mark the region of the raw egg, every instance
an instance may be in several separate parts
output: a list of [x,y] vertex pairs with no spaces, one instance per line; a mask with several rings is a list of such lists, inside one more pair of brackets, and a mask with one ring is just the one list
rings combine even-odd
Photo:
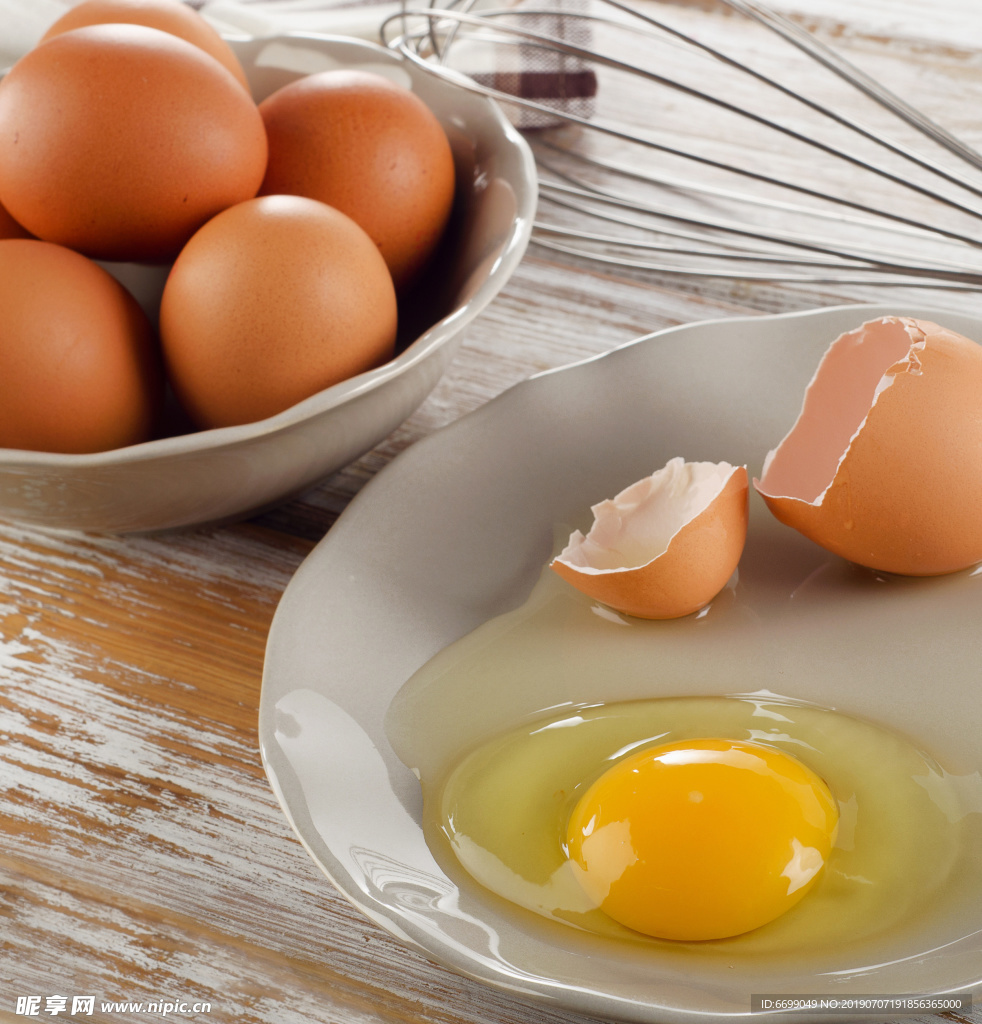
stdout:
[[[787,952],[830,958],[843,946],[864,941],[892,941],[922,920],[924,911],[951,884],[957,863],[962,894],[982,879],[981,859],[968,851],[963,817],[982,801],[979,776],[954,778],[902,737],[851,716],[766,693],[722,697],[666,698],[604,703],[541,715],[484,740],[435,778],[423,774],[424,830],[445,870],[467,888],[467,877],[514,908],[579,930],[629,944],[693,943],[710,958],[716,950],[752,956]],[[970,790],[968,807],[952,811]],[[652,775],[663,769],[670,776],[661,783]]]
[[623,490],[613,498],[593,506],[594,523],[587,534],[575,530],[562,552],[552,561],[552,568],[571,585],[617,610],[643,618],[662,619],[688,615],[704,607],[725,586],[738,565],[747,535],[749,486],[746,469],[725,463],[689,462],[675,457],[662,469]]
[[392,280],[375,244],[357,224],[339,211],[317,201],[297,196],[262,196],[227,209],[206,223],[181,251],[166,280],[160,310],[160,333],[169,379],[179,400],[198,427],[210,428],[250,422],[271,416],[327,387],[379,365],[393,356],[397,322],[396,298]]
[[159,359],[147,317],[129,293],[105,270],[76,252],[49,242],[29,239],[3,239],[0,248],[0,447],[70,453],[98,452],[148,440],[161,402],[162,387]]
[[227,206],[256,195],[266,166],[266,138],[258,108],[231,73],[199,48],[167,32],[134,24],[100,24],[75,29],[52,37],[23,56],[0,82],[0,199],[17,221],[37,237],[66,245],[94,258],[119,261],[167,261],[203,222]]
[[295,194],[317,199],[339,209],[358,223],[378,246],[400,291],[415,282],[441,239],[453,205],[455,172],[450,144],[439,121],[417,94],[377,74],[359,70],[332,70],[306,76],[276,91],[259,105],[269,141],[269,159],[261,194]]
[[776,518],[838,555],[872,569],[906,575],[937,575],[964,569],[982,560],[982,345],[931,322],[890,315],[864,324],[836,339],[824,355],[805,394],[801,412],[791,430],[767,458],[755,486]]
[[[795,962],[809,974],[896,959],[899,950],[920,950],[924,933],[940,944],[977,927],[978,894],[982,887],[982,782],[977,755],[943,767],[889,719],[895,708],[879,709],[886,722],[760,688],[752,693],[725,689],[746,678],[814,688],[823,674],[849,671],[827,649],[832,635],[836,651],[864,643],[874,657],[909,656],[865,641],[850,599],[818,630],[793,598],[757,600],[752,614],[741,614],[740,599],[683,620],[651,621],[612,613],[545,570],[523,604],[480,625],[429,660],[396,694],[386,714],[386,732],[395,752],[421,781],[423,832],[438,864],[470,900],[557,948],[633,957],[650,950],[685,963],[758,971],[761,960]],[[922,608],[936,595],[904,586],[880,596],[892,615],[923,621]],[[845,678],[839,692],[863,699],[856,678]]]
[[43,35],[40,42],[67,31],[92,24],[117,23],[138,24],[168,32],[198,47],[224,65],[240,82],[248,92],[249,87],[245,72],[231,47],[203,17],[181,0],[84,0],[60,16]]
[[822,778],[796,758],[774,747],[744,740],[694,739],[644,748],[613,763],[581,796],[568,819],[566,839],[568,854],[577,869],[576,878],[595,903],[614,920],[645,934],[663,938],[695,940],[723,938],[747,932],[784,914],[812,888],[829,856],[838,820],[837,805]]

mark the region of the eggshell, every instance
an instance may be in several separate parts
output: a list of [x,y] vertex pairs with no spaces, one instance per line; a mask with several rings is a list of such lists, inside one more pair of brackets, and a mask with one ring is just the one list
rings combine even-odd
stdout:
[[551,566],[559,575],[581,591],[615,609],[639,617],[653,619],[676,618],[697,611],[711,601],[729,581],[740,559],[747,535],[749,486],[746,468],[722,463],[689,463],[677,457],[660,470],[623,490],[617,496],[592,507],[595,522],[586,536],[577,530]]
[[67,31],[92,24],[117,23],[139,24],[164,31],[179,37],[198,47],[223,64],[240,82],[248,93],[249,84],[242,66],[231,47],[203,17],[181,0],[84,0],[76,6],[70,8],[51,25],[41,38],[41,42]]
[[414,283],[440,240],[453,206],[455,173],[450,143],[438,119],[417,95],[381,76],[367,71],[343,69],[311,74],[276,91],[259,105],[269,140],[269,159],[261,194],[296,194],[318,199],[341,210],[362,226],[377,244],[400,291]]
[[982,560],[982,346],[935,323],[891,315],[868,322],[836,339],[825,353],[808,388],[796,424],[765,460],[761,477],[753,482],[774,516],[836,554],[869,568],[905,575],[936,575],[964,569]]
[[158,355],[147,317],[126,290],[102,268],[76,252],[48,242],[28,239],[0,239],[0,447],[71,453],[97,452],[133,444],[148,439],[161,402],[162,386]]
[[14,218],[35,235],[106,260],[167,261],[205,220],[226,207],[254,195],[262,181],[266,158],[265,132],[256,105],[230,73],[196,46],[165,32],[139,25],[107,24],[80,28],[52,37],[21,58],[0,83],[0,197]]
[[375,245],[349,217],[315,200],[293,196],[258,197],[222,212],[199,230],[177,258],[165,284],[160,311],[161,338],[172,387],[192,418],[200,427],[217,427],[254,421],[273,415],[324,388],[383,363],[393,355],[397,321],[396,298],[391,278]]

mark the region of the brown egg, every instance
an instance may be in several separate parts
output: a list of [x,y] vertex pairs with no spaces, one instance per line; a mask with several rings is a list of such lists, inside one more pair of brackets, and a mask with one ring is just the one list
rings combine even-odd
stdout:
[[454,195],[454,166],[449,142],[437,118],[417,95],[381,76],[360,70],[333,70],[306,76],[280,89],[259,104],[269,140],[269,161],[260,194],[296,194],[318,199],[341,210],[362,226],[377,244],[400,291],[416,280],[439,241],[451,212]]
[[269,196],[247,201],[221,213],[200,228],[178,257],[165,284],[160,313],[161,340],[172,387],[193,420],[201,427],[218,427],[254,421],[273,415],[327,387],[388,360],[393,354],[397,320],[395,292],[387,269],[373,242],[349,217],[315,200],[293,196]]
[[827,350],[805,394],[801,412],[790,432],[768,456],[755,486],[776,518],[847,560],[878,570],[907,575],[935,575],[960,570],[982,561],[982,345],[928,321],[892,316],[871,321],[837,338]]
[[706,462],[690,463],[675,457],[662,469],[621,491],[618,495],[593,507],[594,523],[587,535],[575,530],[563,551],[550,565],[566,581],[586,594],[619,611],[642,618],[663,619],[682,617],[705,607],[726,585],[738,565],[747,536],[749,487],[746,468]]
[[256,105],[226,70],[196,47],[168,33],[138,25],[108,24],[81,28],[55,36],[21,58],[0,83],[0,198],[17,221],[38,237],[69,246],[93,257],[114,260],[167,261],[205,220],[226,207],[254,195],[263,177],[266,157],[265,132]]
[[0,202],[0,239],[9,238],[28,238],[34,237],[15,220]]
[[146,316],[128,292],[102,268],[74,251],[36,239],[0,239],[0,447],[69,453],[98,452],[147,440],[160,404],[162,388],[158,354]]
[[41,38],[40,42],[67,31],[92,24],[117,23],[139,24],[164,31],[184,39],[208,53],[226,67],[249,92],[249,84],[242,66],[231,47],[203,17],[181,0],[84,0],[76,6],[69,9],[52,24]]

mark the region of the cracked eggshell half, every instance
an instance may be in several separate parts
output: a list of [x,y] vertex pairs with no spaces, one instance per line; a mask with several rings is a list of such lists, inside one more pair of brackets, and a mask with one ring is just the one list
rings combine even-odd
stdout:
[[580,591],[618,611],[646,619],[669,619],[688,615],[704,607],[723,589],[737,567],[747,535],[749,486],[746,468],[725,463],[685,462],[681,457],[670,460],[665,467],[626,488],[613,498],[592,507],[594,522],[586,536],[575,530],[563,551],[551,562],[551,568]]
[[938,575],[967,568],[982,560],[982,346],[932,322],[891,315],[870,321],[836,339],[825,353],[807,389],[798,419],[777,448],[769,452],[755,486],[776,518],[843,558],[876,570],[905,575]]

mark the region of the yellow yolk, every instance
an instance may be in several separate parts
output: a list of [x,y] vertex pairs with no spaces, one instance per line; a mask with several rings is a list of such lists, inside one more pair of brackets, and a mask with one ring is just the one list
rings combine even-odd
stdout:
[[741,934],[775,919],[796,904],[816,882],[829,855],[838,821],[837,805],[824,781],[804,764],[780,750],[753,742],[717,739],[698,739],[645,748],[618,761],[591,785],[576,804],[567,825],[567,852],[582,887],[611,918],[637,931],[664,939],[691,940],[717,939]]

